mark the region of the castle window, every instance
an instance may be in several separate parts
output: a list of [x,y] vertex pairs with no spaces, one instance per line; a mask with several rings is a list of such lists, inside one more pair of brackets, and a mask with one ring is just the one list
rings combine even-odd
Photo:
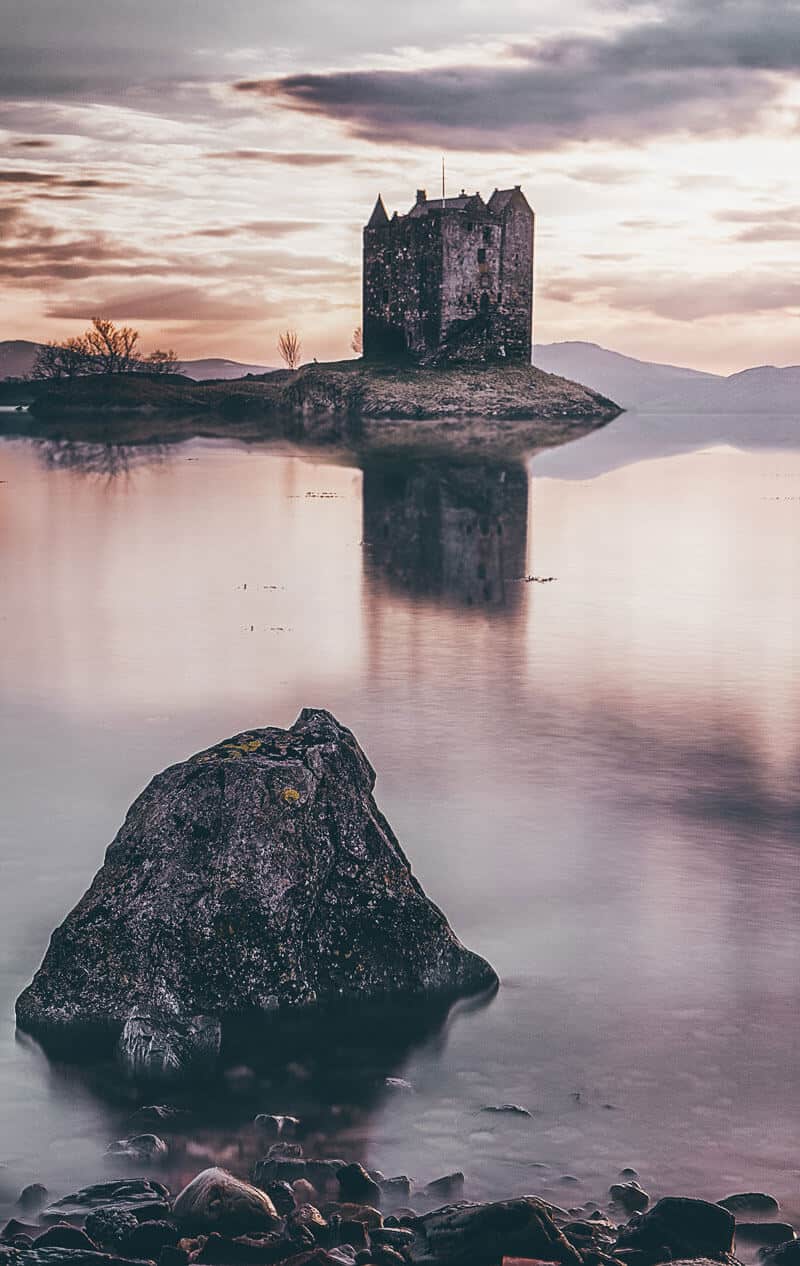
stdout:
[[486,262],[486,252],[485,248],[479,248],[477,252],[477,263],[481,264]]
[[466,227],[468,231],[472,231],[474,227],[474,225],[472,221],[467,221]]
[[491,240],[491,228],[487,225],[483,230],[483,241],[488,244]]
[[387,303],[389,299],[389,292],[388,288],[384,288],[382,292],[382,302]]

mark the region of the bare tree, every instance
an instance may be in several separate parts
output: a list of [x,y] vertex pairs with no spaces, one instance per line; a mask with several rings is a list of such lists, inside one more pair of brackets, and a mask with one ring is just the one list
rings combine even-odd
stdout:
[[120,327],[107,318],[95,317],[91,326],[81,337],[67,339],[60,343],[51,342],[39,348],[29,378],[36,380],[58,380],[90,375],[106,375],[142,372],[158,375],[178,374],[181,368],[174,349],[156,349],[146,357],[138,350],[139,332],[129,327]]
[[277,345],[277,349],[282,359],[290,370],[295,370],[299,364],[302,348],[300,339],[296,331],[289,329],[280,334]]
[[60,344],[51,341],[38,349],[30,375],[33,380],[51,380],[70,379],[88,374],[92,371],[91,359],[81,339],[71,338]]
[[137,347],[139,332],[129,327],[119,327],[108,318],[94,317],[90,328],[81,338],[96,367],[95,372],[107,374],[129,373],[138,368],[142,356]]
[[140,361],[139,366],[142,372],[155,375],[162,375],[179,374],[182,370],[174,349],[155,349],[145,358]]
[[363,335],[362,326],[358,325],[354,330],[351,339],[350,345],[353,352],[358,356],[363,356]]

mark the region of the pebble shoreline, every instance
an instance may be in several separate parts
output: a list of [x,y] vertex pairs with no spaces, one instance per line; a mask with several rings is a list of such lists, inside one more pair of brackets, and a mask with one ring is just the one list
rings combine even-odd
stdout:
[[[406,1175],[390,1176],[338,1158],[308,1158],[294,1136],[301,1123],[295,1117],[260,1114],[254,1123],[263,1134],[276,1139],[252,1168],[249,1181],[216,1167],[202,1169],[175,1191],[150,1176],[102,1182],[53,1201],[43,1185],[26,1186],[0,1233],[0,1266],[125,1266],[130,1263],[153,1263],[162,1266],[408,1266],[527,1266],[532,1263],[566,1266],[656,1266],[660,1262],[736,1263],[739,1246],[768,1266],[800,1266],[800,1244],[790,1223],[780,1220],[779,1202],[764,1192],[737,1193],[714,1203],[689,1197],[664,1197],[653,1204],[632,1169],[624,1169],[610,1186],[605,1210],[592,1201],[565,1209],[534,1195],[480,1203],[469,1200],[469,1181],[459,1170],[418,1187]],[[166,1162],[171,1146],[157,1134],[139,1134],[112,1144],[107,1153],[150,1170]],[[513,1105],[504,1105],[495,1111],[514,1111]]]

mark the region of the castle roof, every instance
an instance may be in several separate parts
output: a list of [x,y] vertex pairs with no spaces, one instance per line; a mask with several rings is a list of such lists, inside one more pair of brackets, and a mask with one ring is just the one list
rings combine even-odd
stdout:
[[418,201],[407,214],[409,218],[417,218],[427,215],[432,211],[451,211],[462,212],[469,208],[484,209],[485,205],[479,193],[467,194],[462,191],[461,195],[443,198],[431,198],[426,200]]
[[[474,212],[479,218],[488,212],[490,216],[501,216],[516,195],[528,206],[527,201],[519,185],[511,189],[495,190],[486,204],[479,192],[468,194],[462,190],[460,195],[442,198],[427,198],[424,190],[418,191],[417,200],[409,212],[403,214],[393,213],[392,221],[425,217],[433,213],[447,212],[460,214]],[[389,224],[390,220],[380,194],[368,222],[368,228],[378,228]]]
[[520,186],[515,186],[515,188],[502,190],[496,189],[490,198],[488,204],[489,209],[496,214],[500,214],[504,211],[516,193],[522,198],[526,205],[528,205]]
[[379,193],[367,226],[372,228],[382,226],[389,223],[389,218],[381,196]]

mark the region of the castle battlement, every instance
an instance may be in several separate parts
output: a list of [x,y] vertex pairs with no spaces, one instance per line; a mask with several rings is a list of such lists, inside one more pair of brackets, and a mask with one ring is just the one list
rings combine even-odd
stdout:
[[363,233],[363,356],[369,360],[411,360],[422,363],[506,360],[531,363],[532,335],[534,214],[519,186],[508,190],[496,190],[486,203],[479,193],[432,199],[419,189],[414,206],[406,213],[389,216],[380,195]]

